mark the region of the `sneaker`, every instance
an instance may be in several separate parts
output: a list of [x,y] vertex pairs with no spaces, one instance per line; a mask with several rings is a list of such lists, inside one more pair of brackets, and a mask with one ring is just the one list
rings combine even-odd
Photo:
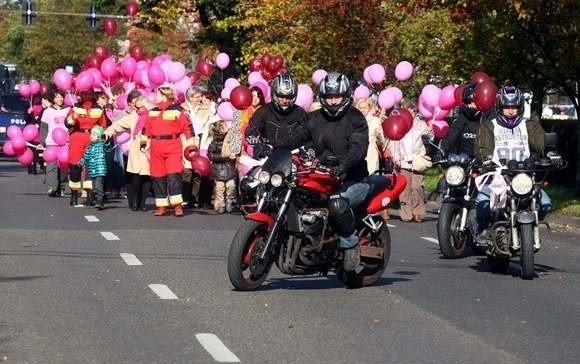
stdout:
[[165,207],[156,207],[154,214],[154,216],[164,216],[166,214],[166,210]]
[[353,270],[359,265],[360,261],[360,249],[358,245],[358,243],[355,247],[347,249],[344,250],[344,260],[343,264],[344,270],[348,272]]
[[174,208],[174,213],[176,217],[182,217],[184,215],[183,208],[181,205],[176,205]]

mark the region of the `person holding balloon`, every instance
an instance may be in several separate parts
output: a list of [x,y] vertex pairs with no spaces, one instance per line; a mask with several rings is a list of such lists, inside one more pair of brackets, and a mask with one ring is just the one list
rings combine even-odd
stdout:
[[371,173],[379,169],[379,162],[380,156],[387,145],[387,141],[384,136],[381,125],[381,121],[375,114],[375,104],[370,98],[364,98],[356,101],[355,106],[365,117],[368,123],[369,135],[369,145],[366,158],[367,166],[368,171]]
[[180,106],[174,103],[175,98],[172,88],[161,85],[156,92],[157,105],[148,112],[141,138],[141,147],[145,148],[150,141],[150,168],[155,198],[155,216],[162,216],[166,214],[166,208],[170,206],[174,209],[175,216],[179,217],[183,216],[182,199],[182,185],[181,174],[184,168],[182,159],[183,149],[181,138],[182,133],[186,138],[186,146],[193,146],[194,144],[192,124],[183,112]]
[[[183,158],[184,170],[182,174],[183,197],[184,201],[182,205],[185,207],[197,207],[200,186],[201,184],[201,177],[193,172],[191,162],[185,157]],[[203,89],[199,87],[194,86],[187,89],[185,101],[180,105],[190,121],[194,130],[194,136],[195,144],[199,147],[199,140],[197,130],[201,133],[203,129],[196,115],[196,113],[201,103]]]
[[[47,193],[49,197],[56,197],[61,196],[66,184],[68,164],[68,148],[67,144],[69,136],[66,126],[66,118],[69,113],[69,107],[64,105],[64,92],[56,90],[48,96],[52,102],[51,106],[47,107],[44,111],[41,117],[41,134],[45,148],[43,153],[43,157],[46,163],[46,182],[49,188]],[[64,156],[62,163],[59,157],[61,154]],[[63,148],[63,152],[59,151]]]
[[[114,121],[112,125],[107,128],[104,133],[107,138],[111,138],[117,134],[117,144],[129,143],[127,163],[126,164],[126,175],[127,183],[126,187],[129,206],[133,211],[147,211],[146,200],[151,187],[150,168],[149,161],[146,154],[140,149],[140,142],[142,133],[148,114],[148,110],[153,109],[153,105],[147,98],[143,97],[139,91],[133,90],[127,95],[127,106],[124,114]],[[126,136],[126,140],[122,139],[122,136]]]
[[78,205],[78,198],[80,189],[85,189],[88,193],[86,202],[90,202],[93,197],[91,193],[93,183],[89,180],[82,181],[82,168],[78,164],[90,142],[90,134],[91,130],[94,126],[99,125],[104,128],[108,125],[104,110],[95,102],[94,93],[92,89],[81,92],[81,102],[70,109],[69,113],[67,117],[66,125],[69,129],[69,184],[71,191],[70,206]]
[[275,77],[271,86],[271,102],[258,109],[250,119],[249,125],[245,131],[245,137],[249,144],[253,146],[254,159],[260,159],[268,156],[272,146],[282,146],[287,143],[288,135],[299,126],[305,124],[307,117],[307,113],[300,107],[295,104],[298,92],[298,85],[293,76],[288,73],[284,73]]
[[[40,126],[40,118],[44,108],[41,95],[34,95],[32,98],[30,107],[27,110],[25,117],[26,124],[36,126],[38,129]],[[42,174],[44,171],[44,166],[42,161],[40,157],[40,150],[37,148],[29,147],[33,153],[34,157],[32,163],[28,167],[28,174],[36,175],[38,172],[38,167],[40,167]]]
[[400,206],[400,219],[405,222],[414,221],[418,223],[422,222],[426,212],[423,190],[423,173],[425,169],[431,166],[430,159],[427,155],[425,146],[422,138],[424,135],[433,136],[433,131],[421,117],[417,112],[417,104],[411,100],[403,100],[401,106],[410,111],[413,116],[411,128],[407,132],[401,139],[393,142],[392,150],[393,160],[398,168],[407,180],[406,187],[399,196]]

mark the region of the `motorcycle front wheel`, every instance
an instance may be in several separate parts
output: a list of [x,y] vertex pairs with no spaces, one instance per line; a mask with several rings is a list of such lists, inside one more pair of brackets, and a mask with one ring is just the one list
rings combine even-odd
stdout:
[[461,232],[459,229],[461,221],[462,208],[456,204],[447,202],[449,203],[443,203],[441,207],[437,224],[437,232],[440,249],[445,258],[454,259],[461,257],[469,240],[469,235],[468,231]]
[[338,268],[336,272],[338,278],[347,288],[358,288],[374,284],[383,274],[389,262],[391,249],[391,237],[386,223],[385,222],[377,233],[373,233],[369,228],[364,228],[359,235],[359,242],[361,249],[365,246],[382,249],[382,259],[361,256],[361,263],[362,269],[358,268],[353,271],[347,272],[342,268]]
[[[266,279],[272,264],[272,259],[268,254],[263,262],[260,260],[261,248],[267,236],[268,232],[267,228],[265,224],[249,220],[246,220],[237,231],[233,239],[229,250],[227,265],[228,276],[231,283],[236,289],[243,291],[248,291],[257,289]],[[252,271],[260,273],[252,273]]]
[[534,243],[533,224],[523,224],[520,226],[521,238],[521,250],[520,254],[521,268],[521,279],[534,279]]

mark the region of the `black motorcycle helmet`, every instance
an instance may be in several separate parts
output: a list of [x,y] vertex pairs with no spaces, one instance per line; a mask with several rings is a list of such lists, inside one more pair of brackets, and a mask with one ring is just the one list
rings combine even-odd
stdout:
[[477,83],[470,83],[463,88],[462,96],[462,100],[463,104],[461,108],[463,112],[469,119],[474,120],[478,118],[481,115],[481,111],[477,109],[478,108],[471,104],[474,103],[474,93]]
[[[347,111],[352,104],[353,100],[349,79],[343,74],[336,72],[329,72],[319,85],[319,97],[322,111],[332,118],[339,118]],[[327,98],[332,96],[343,97],[340,103],[336,105],[329,105]]]
[[[271,89],[272,105],[273,103],[274,108],[280,112],[286,112],[291,109],[295,102],[297,97],[298,89],[298,85],[292,75],[288,73],[282,73],[274,78],[272,82]],[[290,99],[290,103],[287,105],[281,105],[279,98],[281,97]]]
[[[514,86],[504,86],[498,91],[496,104],[497,120],[498,124],[504,127],[512,129],[513,128],[520,124],[523,119],[524,107],[524,98],[521,90]],[[517,115],[513,117],[508,117],[504,115],[503,109],[507,107],[516,107],[518,110]]]

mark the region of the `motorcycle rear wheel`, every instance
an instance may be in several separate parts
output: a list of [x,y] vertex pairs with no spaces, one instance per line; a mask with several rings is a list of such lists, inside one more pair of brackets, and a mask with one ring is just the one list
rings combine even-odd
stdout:
[[383,259],[380,260],[371,258],[361,257],[361,264],[365,267],[361,270],[357,269],[354,271],[347,272],[340,268],[336,269],[336,274],[339,280],[348,288],[359,288],[372,285],[382,276],[389,262],[391,250],[391,237],[386,223],[384,223],[378,233],[374,234],[368,228],[364,228],[359,236],[359,243],[365,239],[369,239],[365,245],[375,247],[379,247],[383,249]]
[[461,215],[462,211],[461,207],[453,203],[443,203],[441,207],[437,224],[437,232],[440,249],[444,257],[450,259],[456,259],[460,257],[464,254],[465,248],[470,238],[468,231],[462,232],[458,231],[461,220]]
[[526,280],[534,278],[534,243],[533,224],[523,224],[520,226],[521,236],[521,250],[520,254],[521,268],[521,278]]
[[229,280],[237,290],[246,291],[256,290],[266,279],[272,264],[271,256],[266,256],[267,261],[261,264],[266,264],[260,275],[255,275],[250,272],[250,265],[255,263],[256,255],[260,254],[255,250],[260,239],[265,239],[267,235],[268,231],[265,224],[249,220],[246,220],[237,231],[233,239],[229,250],[227,268]]

